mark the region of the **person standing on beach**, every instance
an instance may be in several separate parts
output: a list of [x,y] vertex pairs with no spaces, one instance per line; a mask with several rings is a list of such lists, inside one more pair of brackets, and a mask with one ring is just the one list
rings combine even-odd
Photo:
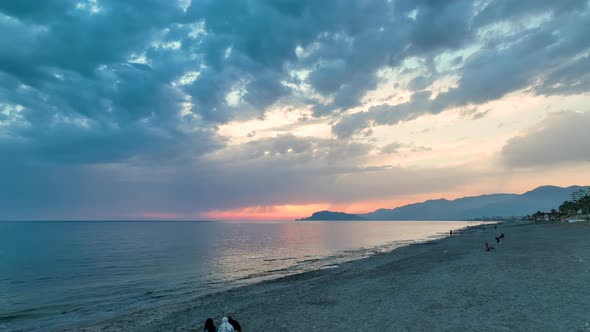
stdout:
[[451,228],[450,232],[450,236],[453,236],[453,232]]

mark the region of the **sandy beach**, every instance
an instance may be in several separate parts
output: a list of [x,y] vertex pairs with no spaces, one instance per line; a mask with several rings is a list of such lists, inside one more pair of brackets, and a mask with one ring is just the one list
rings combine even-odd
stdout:
[[[453,331],[461,330],[476,331],[590,331],[590,240],[590,222],[572,224],[504,224],[497,227],[471,228],[448,238],[400,248],[390,252],[343,264],[335,268],[316,271],[251,285],[185,302],[149,309],[118,317],[77,331],[201,331],[205,318],[212,317],[217,323],[223,314],[230,315],[240,322],[244,331]],[[490,252],[483,251],[486,240],[496,248]],[[503,231],[505,237],[499,244],[493,239]]]

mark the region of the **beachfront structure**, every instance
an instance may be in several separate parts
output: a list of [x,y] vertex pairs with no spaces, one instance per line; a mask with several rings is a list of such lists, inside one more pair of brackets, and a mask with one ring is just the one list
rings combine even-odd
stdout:
[[585,189],[582,189],[572,192],[571,196],[572,200],[572,202],[576,202],[589,194],[589,189],[587,188],[583,188]]
[[532,215],[531,218],[535,221],[541,222],[546,221],[553,221],[558,220],[560,214],[556,211],[546,212],[538,211]]

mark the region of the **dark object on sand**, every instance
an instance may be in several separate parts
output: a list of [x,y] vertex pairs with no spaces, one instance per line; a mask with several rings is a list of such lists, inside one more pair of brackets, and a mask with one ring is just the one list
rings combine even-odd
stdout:
[[450,231],[450,236],[454,235],[453,234],[453,231],[451,229]]
[[228,322],[233,326],[235,331],[241,332],[242,330],[240,325],[238,321],[234,320],[232,317],[228,316]]
[[204,328],[204,332],[216,332],[217,330],[217,329],[212,319],[210,318],[208,318],[205,323]]
[[492,251],[490,250],[495,249],[492,245],[491,247],[487,241],[485,244],[485,251]]

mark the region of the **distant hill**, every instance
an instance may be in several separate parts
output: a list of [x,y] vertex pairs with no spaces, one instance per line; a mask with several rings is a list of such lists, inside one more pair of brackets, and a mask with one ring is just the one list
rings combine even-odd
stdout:
[[521,216],[531,214],[539,210],[546,211],[557,209],[559,205],[570,198],[572,192],[584,188],[580,186],[573,186],[564,188],[555,186],[543,186],[522,194],[495,194],[466,197],[454,200],[438,199],[403,206],[392,209],[379,209],[371,213],[355,215],[338,212],[323,211],[315,213],[304,220],[361,220],[365,219],[372,220],[459,220],[498,216],[502,217]]
[[361,217],[357,215],[340,212],[322,211],[313,213],[311,217],[299,219],[297,219],[301,221],[312,220],[333,220],[337,221],[356,220],[366,220],[366,218]]

